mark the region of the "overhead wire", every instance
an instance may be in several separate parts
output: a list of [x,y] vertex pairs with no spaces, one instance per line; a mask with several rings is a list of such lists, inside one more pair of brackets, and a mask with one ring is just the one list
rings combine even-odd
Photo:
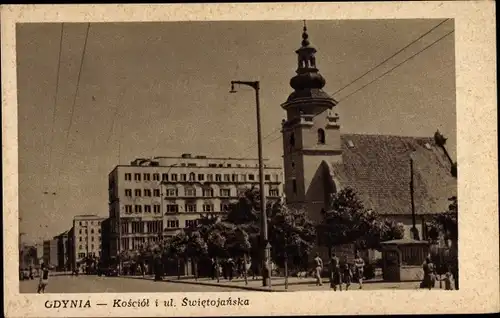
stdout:
[[74,112],[80,86],[81,77],[84,60],[87,47],[88,37],[89,35],[90,23],[88,23],[87,26],[85,38],[82,53],[78,75],[77,80],[75,92],[71,109],[70,115],[70,119],[68,127],[66,131],[65,141],[65,145],[62,158],[61,159],[61,163],[59,171],[59,178],[62,170],[62,164],[64,160],[69,144],[69,138],[71,130],[74,120]]
[[53,149],[54,149],[53,143],[54,139],[55,129],[55,124],[57,105],[59,88],[60,74],[61,61],[62,53],[62,47],[64,31],[64,23],[62,23],[61,26],[59,46],[58,61],[57,65],[56,78],[56,82],[54,98],[54,103],[52,115],[52,124],[51,131],[50,144],[49,142],[50,148],[49,155],[47,163],[47,176],[51,175]]
[[335,95],[367,75],[376,69],[383,65],[390,60],[400,53],[426,36],[450,19],[449,18],[442,21],[420,36],[387,58],[361,75],[359,76],[355,79],[351,81],[346,85],[336,91],[331,94]]

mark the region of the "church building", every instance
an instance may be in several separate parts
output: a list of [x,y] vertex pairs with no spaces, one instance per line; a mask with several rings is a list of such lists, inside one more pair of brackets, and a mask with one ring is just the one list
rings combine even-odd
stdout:
[[[297,73],[290,81],[290,85],[294,90],[281,106],[286,112],[286,118],[282,122],[285,185],[284,190],[287,204],[292,207],[306,209],[314,222],[321,222],[321,210],[329,208],[331,195],[343,188],[349,187],[353,189],[366,207],[405,225],[405,239],[426,239],[425,223],[433,214],[447,211],[449,204],[448,198],[457,194],[456,167],[442,143],[438,144],[433,135],[428,138],[384,135],[346,134],[341,133],[341,119],[335,111],[338,102],[322,90],[326,82],[318,70],[315,55],[317,51],[310,43],[306,27],[304,26],[302,45],[296,52],[298,57]],[[412,229],[414,221],[418,233],[414,234]]]

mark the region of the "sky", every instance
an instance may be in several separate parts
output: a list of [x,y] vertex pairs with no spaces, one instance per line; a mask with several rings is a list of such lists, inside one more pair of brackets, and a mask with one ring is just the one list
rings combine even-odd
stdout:
[[[118,164],[127,164],[137,157],[176,156],[185,153],[222,157],[257,157],[255,103],[253,89],[241,87],[236,94],[228,94],[231,80],[259,80],[261,84],[261,107],[264,154],[274,164],[282,164],[282,141],[278,130],[285,113],[280,106],[292,91],[289,82],[297,67],[296,51],[300,46],[303,21],[213,22],[117,23],[91,23],[78,85],[78,77],[88,24],[64,23],[61,51],[60,50],[61,23],[19,24],[16,31],[19,133],[19,192],[20,228],[24,242],[40,242],[71,228],[73,216],[80,214],[108,215],[107,192],[107,175]],[[454,32],[388,73],[394,67],[452,30],[455,22],[449,20],[384,64],[353,84],[357,78],[427,32],[443,20],[359,20],[307,21],[310,42],[317,48],[317,66],[326,80],[325,90],[340,102],[336,107],[344,133],[432,136],[438,128],[448,138],[448,148],[452,157],[456,157],[456,124]]]

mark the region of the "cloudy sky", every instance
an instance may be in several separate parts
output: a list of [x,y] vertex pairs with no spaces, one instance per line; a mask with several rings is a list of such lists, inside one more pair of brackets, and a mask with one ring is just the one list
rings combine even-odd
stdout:
[[[281,165],[282,151],[279,129],[284,113],[280,106],[292,91],[288,83],[296,68],[296,50],[301,44],[302,21],[250,22],[91,23],[89,29],[82,69],[75,102],[79,70],[88,24],[64,24],[60,65],[59,58],[61,24],[22,24],[17,29],[18,99],[19,129],[20,231],[26,233],[24,240],[32,241],[50,237],[70,228],[72,219],[77,214],[107,215],[107,174],[118,164],[126,164],[137,157],[179,155],[186,152],[210,156],[257,157],[254,96],[251,89],[240,89],[238,94],[228,94],[230,80],[260,80],[264,144],[264,156]],[[451,31],[455,24],[450,20],[366,76],[339,92],[339,90],[437,25],[441,20],[307,21],[311,43],[318,49],[317,64],[327,83],[324,90],[340,101],[337,111],[341,117],[343,133],[355,133],[430,136],[438,129],[447,136],[450,152],[455,157],[456,137],[454,32],[371,84],[364,86]],[[60,78],[55,102],[58,64]],[[46,191],[57,195],[44,195]]]

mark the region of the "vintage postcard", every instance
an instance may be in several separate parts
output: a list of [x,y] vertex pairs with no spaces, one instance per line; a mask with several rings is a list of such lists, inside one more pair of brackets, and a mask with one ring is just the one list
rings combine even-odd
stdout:
[[494,312],[499,310],[496,79],[494,2],[452,2],[253,4],[2,6],[2,129],[4,204],[4,299],[7,317],[88,317],[357,314]]

